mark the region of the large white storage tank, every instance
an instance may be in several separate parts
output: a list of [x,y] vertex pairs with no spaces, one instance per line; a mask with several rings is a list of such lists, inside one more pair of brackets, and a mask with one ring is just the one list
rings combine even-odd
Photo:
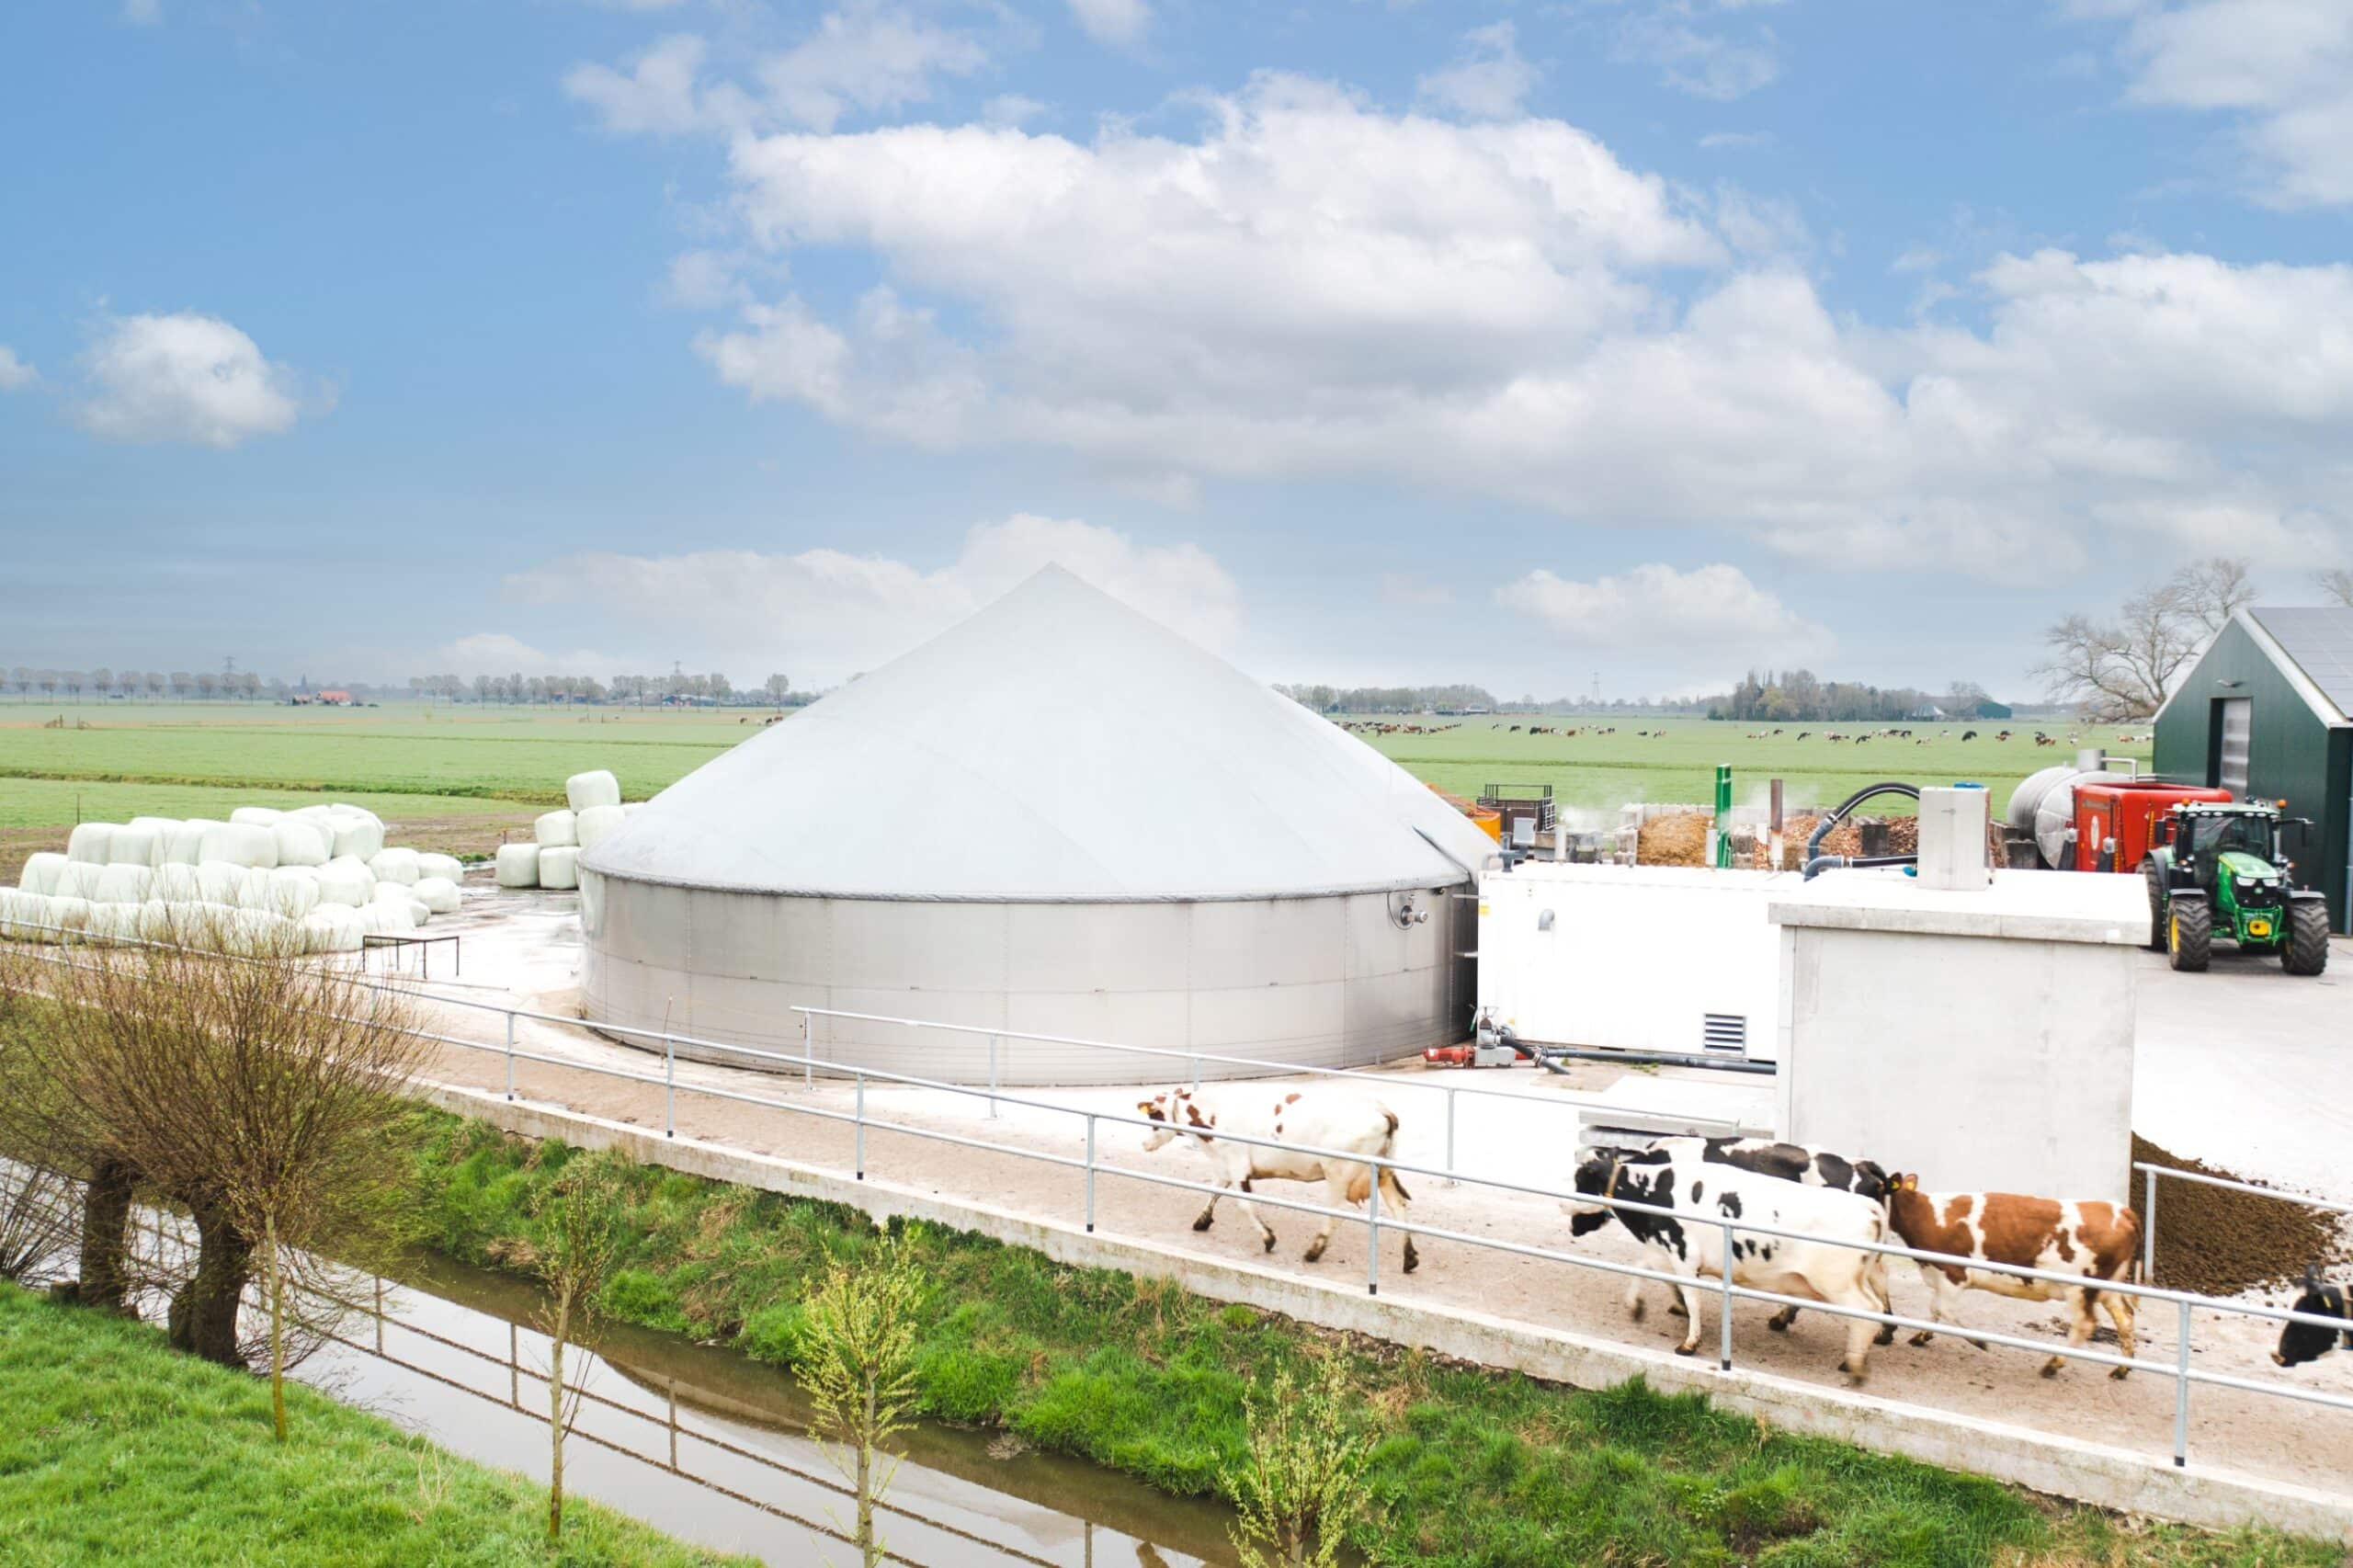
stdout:
[[[1369,1064],[1466,1034],[1472,1006],[1469,890],[1492,842],[1418,781],[1337,727],[1055,567],[964,622],[702,767],[657,797],[581,859],[585,1002],[588,1017],[613,1030],[662,1029],[768,1049],[800,1050],[797,1006],[1324,1065]],[[982,1083],[990,1073],[987,1038],[830,1017],[814,1025],[820,1056],[915,1074]],[[1136,1081],[1185,1076],[1184,1066],[1060,1045],[1005,1040],[997,1062],[1006,1085]]]

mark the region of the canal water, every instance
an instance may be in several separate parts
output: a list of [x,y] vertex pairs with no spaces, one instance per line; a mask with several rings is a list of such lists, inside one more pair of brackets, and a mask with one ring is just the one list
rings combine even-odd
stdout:
[[[836,1472],[809,1434],[809,1406],[787,1374],[734,1352],[626,1325],[602,1325],[592,1337],[594,1353],[567,1355],[567,1380],[584,1392],[566,1456],[567,1492],[636,1516],[681,1539],[785,1564],[856,1561],[839,1535],[855,1513]],[[915,1568],[1184,1568],[1236,1562],[1225,1538],[1230,1513],[1210,1501],[1176,1499],[1081,1460],[1028,1450],[1009,1437],[926,1423],[898,1439],[904,1454],[878,1519],[891,1560]],[[460,1454],[544,1482],[548,1466],[547,1339],[531,1327],[540,1299],[531,1285],[433,1258],[410,1283],[345,1286],[356,1309],[294,1375],[346,1402],[377,1412]]]

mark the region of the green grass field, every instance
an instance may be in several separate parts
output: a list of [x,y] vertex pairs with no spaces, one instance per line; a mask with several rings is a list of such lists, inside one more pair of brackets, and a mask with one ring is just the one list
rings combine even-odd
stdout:
[[[0,703],[0,829],[150,815],[223,815],[235,804],[298,804],[324,796],[357,801],[392,820],[561,805],[567,776],[598,767],[614,770],[629,800],[642,800],[759,731],[758,715],[727,710],[563,710],[411,704],[357,710],[305,710],[226,703],[138,704],[108,702],[69,706]],[[1367,741],[1421,778],[1466,797],[1492,783],[1551,784],[1565,806],[1608,814],[1628,801],[1706,801],[1718,762],[1733,766],[1737,801],[1761,801],[1770,777],[1784,777],[1791,806],[1832,804],[1859,785],[1888,778],[1915,782],[1982,781],[2004,802],[2016,782],[2036,768],[2073,757],[2069,735],[2147,762],[2148,744],[2122,744],[2115,729],[2044,724],[2059,744],[2036,747],[2033,722],[2012,722],[2009,743],[1993,740],[2004,724],[1915,726],[1915,738],[1830,743],[1824,734],[1866,725],[1783,725],[1780,736],[1756,737],[1763,726],[1690,720],[1617,719],[1615,735],[1595,735],[1591,720],[1543,720],[1585,733],[1533,736],[1510,731],[1513,718],[1469,718],[1445,733],[1372,735]],[[62,712],[68,728],[41,727]]]
[[0,1561],[22,1565],[236,1563],[252,1565],[633,1564],[650,1568],[747,1562],[689,1548],[615,1512],[576,1499],[567,1502],[563,1550],[544,1547],[545,1493],[531,1482],[451,1455],[381,1419],[294,1385],[287,1391],[294,1426],[289,1444],[272,1440],[267,1381],[170,1351],[154,1327],[58,1305],[0,1283]]

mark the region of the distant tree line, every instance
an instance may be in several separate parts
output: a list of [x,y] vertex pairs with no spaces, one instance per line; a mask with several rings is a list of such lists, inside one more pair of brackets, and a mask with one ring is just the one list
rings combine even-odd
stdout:
[[1327,685],[1275,685],[1275,690],[1318,712],[1376,713],[1443,712],[1470,710],[1495,711],[1501,706],[1485,688],[1472,685],[1402,687],[1335,687]]
[[102,699],[109,697],[189,699],[280,699],[294,690],[285,681],[249,671],[173,671],[97,668],[85,671],[17,666],[7,670],[6,681],[22,701],[37,691],[51,700],[61,696],[70,700]]
[[736,688],[722,672],[692,674],[677,670],[665,676],[617,674],[605,682],[589,676],[478,675],[470,678],[453,674],[411,676],[407,687],[412,696],[440,700],[517,704],[589,704],[645,706],[670,703],[722,706],[779,706],[812,701],[811,694],[795,693],[786,674],[771,674],[756,687]]
[[1939,693],[1905,687],[1882,688],[1858,682],[1824,681],[1809,670],[1801,668],[1779,673],[1749,671],[1730,692],[1697,700],[1709,718],[1747,722],[1790,722],[1901,721],[1934,709],[1956,718],[1975,717],[1990,700],[1984,688],[1974,681],[1957,681]]

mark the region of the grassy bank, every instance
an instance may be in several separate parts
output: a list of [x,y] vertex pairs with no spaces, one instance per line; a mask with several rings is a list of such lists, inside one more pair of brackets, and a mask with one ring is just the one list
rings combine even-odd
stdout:
[[[1476,1568],[1610,1563],[1932,1564],[2328,1564],[2342,1561],[2338,1549],[2259,1533],[2227,1538],[2134,1525],[1972,1478],[1828,1441],[1794,1436],[1634,1383],[1606,1391],[1572,1391],[1325,1334],[1245,1307],[1211,1303],[1167,1284],[1053,1264],[1039,1255],[968,1234],[916,1227],[909,1240],[937,1290],[922,1350],[920,1390],[929,1415],[1010,1430],[1032,1444],[1076,1453],[1177,1493],[1209,1493],[1243,1444],[1243,1389],[1278,1368],[1343,1357],[1377,1453],[1372,1473],[1386,1516],[1358,1542],[1377,1563]],[[603,1299],[620,1319],[735,1346],[757,1358],[790,1366],[799,1351],[802,1296],[825,1259],[872,1246],[875,1231],[861,1214],[645,1167],[623,1166],[630,1255]],[[459,1258],[495,1266],[507,1243],[529,1235],[529,1200],[571,1158],[609,1158],[512,1140],[482,1124],[424,1111],[415,1120],[417,1209],[436,1246]]]
[[296,1431],[288,1445],[272,1440],[267,1382],[170,1351],[153,1327],[49,1302],[0,1284],[0,1560],[12,1564],[104,1563],[386,1564],[629,1563],[654,1567],[740,1562],[686,1546],[611,1511],[574,1500],[566,1509],[566,1543],[559,1554],[544,1547],[545,1493],[523,1479],[461,1460],[381,1420],[298,1387],[289,1391]]

